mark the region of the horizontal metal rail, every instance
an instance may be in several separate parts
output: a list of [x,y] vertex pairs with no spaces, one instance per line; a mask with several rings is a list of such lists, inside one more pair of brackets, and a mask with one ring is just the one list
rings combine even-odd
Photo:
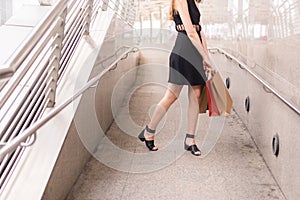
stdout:
[[56,2],[51,11],[44,18],[34,29],[21,45],[19,46],[9,59],[5,62],[4,66],[1,66],[0,71],[0,79],[12,76],[14,73],[16,71],[23,61],[35,46],[37,42],[41,41],[40,40],[53,22],[61,13],[63,11],[67,4],[68,0],[61,0]]
[[[32,56],[27,58],[28,60],[30,57],[30,61],[23,65],[18,66],[18,68],[20,67],[22,68],[20,74],[15,74],[18,76],[13,76],[7,84],[0,93],[0,109],[18,85],[35,60],[42,51],[43,49],[51,39],[52,38],[55,31],[55,27],[60,26],[61,23],[63,23],[63,19],[60,17],[56,19],[55,19],[53,24],[51,24],[50,29],[48,26],[48,29],[52,31],[48,31],[44,32],[43,38],[45,39],[40,39],[40,41],[38,41],[42,44],[37,45],[32,48],[30,53],[34,53],[33,54]],[[0,80],[1,78],[1,68],[0,70]],[[16,72],[13,69],[12,73]]]
[[58,80],[57,85],[60,81],[64,73],[63,73],[66,69],[68,66],[70,59],[74,54],[75,50],[77,47],[82,36],[87,32],[88,32],[87,28],[90,15],[89,11],[92,9],[90,3],[89,5],[89,1],[84,1],[77,3],[77,0],[72,2],[76,2],[76,5],[75,3],[70,5],[65,25],[65,29],[64,38],[62,42],[63,46],[61,52],[61,58],[59,66],[58,76]]
[[61,104],[58,106],[52,109],[49,113],[38,120],[33,124],[0,149],[0,160],[3,160],[4,157],[18,148],[29,136],[33,135],[36,131],[59,113],[77,98],[82,95],[85,91],[97,83],[103,75],[109,71],[114,70],[117,63],[125,57],[131,52],[136,52],[138,49],[135,47],[131,47],[125,52],[117,59],[107,68],[105,69],[99,74],[90,80],[71,97],[70,97]]
[[[67,69],[70,68],[69,63],[73,56],[81,39],[85,35],[89,35],[89,31],[93,22],[96,18],[97,13],[102,11],[100,5],[104,0],[58,0],[51,8],[51,9],[10,57],[0,67],[0,143],[1,151],[9,150],[1,156],[0,165],[0,196],[3,191],[24,151],[29,146],[33,145],[36,139],[36,130],[63,109],[76,98],[80,96],[85,90],[72,97],[66,102],[52,111],[53,116],[46,115],[46,117],[42,118],[47,107],[53,107],[55,103],[57,85],[59,84]],[[126,3],[125,5],[120,5],[118,9],[126,10],[121,17],[125,23],[130,22],[129,14],[131,10],[135,10],[131,4]],[[107,69],[114,70],[117,66],[117,61],[116,61]],[[121,57],[115,59],[125,59],[126,51]],[[117,9],[112,9],[117,16]],[[111,0],[105,0],[108,4]],[[44,119],[41,123],[40,119]]]
[[240,61],[234,56],[223,49],[216,47],[210,47],[209,49],[210,53],[212,51],[216,51],[220,53],[225,55],[228,59],[229,58],[237,63],[241,69],[245,70],[256,79],[263,85],[264,89],[271,93],[272,93],[277,97],[284,103],[299,115],[300,115],[300,110],[295,106],[288,100],[285,98],[265,81],[262,79],[256,74],[251,70],[250,70],[248,66]]
[[[70,1],[66,0],[61,0],[56,2],[53,6],[53,8],[44,18],[34,29],[30,34],[24,41],[9,58],[0,68],[0,79],[2,79],[10,77],[14,74],[19,67],[23,61],[35,46],[38,41],[42,38],[44,34],[48,29],[57,16],[59,16],[67,5],[67,3]],[[117,15],[127,23],[132,26],[133,26],[132,22],[128,22],[125,16],[121,15],[117,12],[116,11],[116,15]],[[119,10],[123,9],[124,5],[120,3]],[[127,10],[133,9],[134,7],[130,8],[127,8]],[[97,5],[98,5],[100,1],[96,1]],[[104,2],[104,4],[108,4],[109,3]],[[115,5],[114,1],[112,3]],[[107,6],[110,7],[109,5]],[[113,9],[115,8],[110,8]]]

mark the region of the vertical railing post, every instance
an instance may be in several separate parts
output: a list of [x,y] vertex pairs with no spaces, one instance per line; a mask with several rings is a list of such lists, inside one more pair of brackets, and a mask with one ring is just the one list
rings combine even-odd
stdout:
[[53,45],[52,44],[52,49],[54,49],[54,52],[52,58],[51,56],[49,62],[51,63],[52,61],[52,66],[50,68],[51,71],[50,72],[51,74],[50,79],[50,88],[51,90],[48,96],[49,100],[48,107],[53,107],[55,104],[56,97],[56,93],[58,78],[58,73],[60,66],[61,54],[63,44],[62,44],[64,37],[65,22],[66,20],[67,9],[65,9],[62,13],[60,17],[57,19],[60,19],[60,22],[57,27],[57,31],[56,34],[58,35],[54,35],[55,39],[55,41]]
[[86,7],[88,15],[87,16],[84,29],[85,29],[84,33],[85,35],[89,35],[90,26],[92,18],[93,8],[93,0],[87,0],[87,9]]

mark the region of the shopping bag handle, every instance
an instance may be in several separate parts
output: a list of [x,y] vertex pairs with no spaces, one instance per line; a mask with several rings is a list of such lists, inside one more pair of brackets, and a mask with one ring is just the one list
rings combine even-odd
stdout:
[[208,80],[212,78],[216,73],[218,71],[214,70],[216,69],[208,68],[205,73],[206,73],[206,75],[208,79]]
[[208,69],[205,71],[206,75],[206,76],[208,80],[212,78],[217,72],[216,67],[214,70],[212,67],[215,66],[216,66],[216,64],[214,60],[215,59],[210,59],[212,63],[212,66],[211,68],[206,68]]

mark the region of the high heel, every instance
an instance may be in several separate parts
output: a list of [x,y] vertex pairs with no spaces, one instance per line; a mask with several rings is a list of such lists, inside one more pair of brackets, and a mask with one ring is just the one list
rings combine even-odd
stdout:
[[145,130],[144,128],[138,136],[138,137],[143,143],[144,141],[147,147],[150,151],[156,151],[159,149],[153,149],[155,148],[154,141],[155,140],[146,140],[145,136],[144,134],[146,130],[148,133],[155,134],[155,130],[150,129],[146,124]]
[[[191,145],[187,145],[186,143],[186,139],[189,138],[195,139],[194,138],[195,136],[190,134],[186,134],[186,136],[184,142],[184,149],[188,151],[191,151],[192,154],[196,156],[200,156],[201,154],[201,152],[198,148],[196,144]],[[196,152],[200,152],[200,154],[196,154]]]

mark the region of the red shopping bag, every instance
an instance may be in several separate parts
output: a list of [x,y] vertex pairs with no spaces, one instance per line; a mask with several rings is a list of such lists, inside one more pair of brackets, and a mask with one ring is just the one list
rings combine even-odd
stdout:
[[219,73],[220,72],[211,72],[211,79],[207,80],[206,85],[207,96],[208,100],[208,104],[209,116],[226,116],[230,115],[232,107],[233,102],[228,90],[223,81]]
[[212,90],[212,85],[211,80],[207,80],[206,84],[207,100],[208,104],[209,116],[219,116],[219,113],[215,99],[214,94]]

